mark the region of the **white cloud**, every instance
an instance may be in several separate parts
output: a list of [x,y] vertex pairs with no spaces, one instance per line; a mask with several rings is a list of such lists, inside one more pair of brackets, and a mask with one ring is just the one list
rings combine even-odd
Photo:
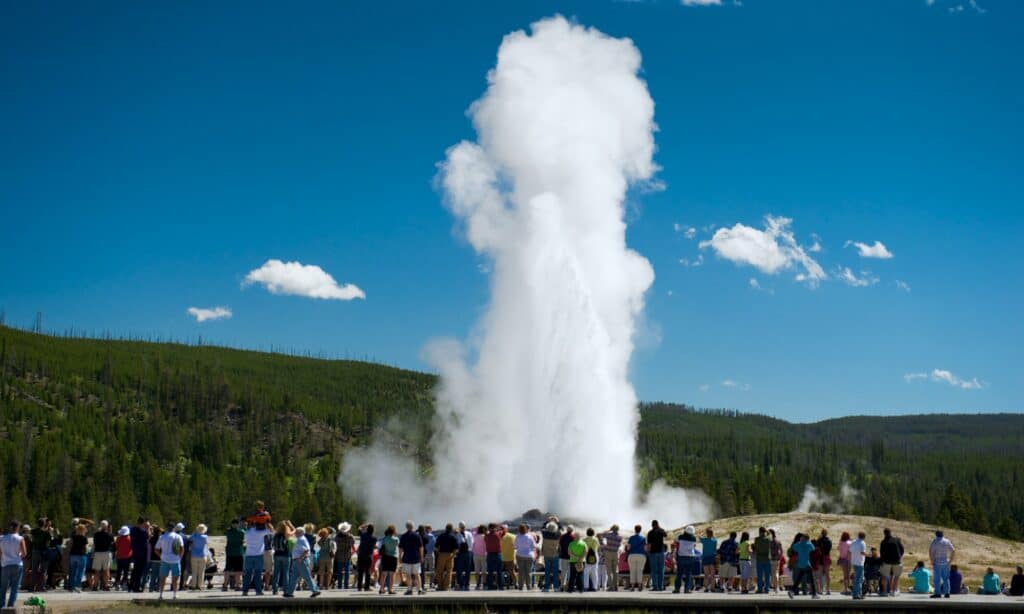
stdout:
[[674,232],[678,233],[682,233],[686,238],[691,240],[696,237],[697,232],[697,228],[690,226],[685,226],[677,222],[673,224],[673,228]]
[[673,224],[673,230],[677,233],[681,232],[683,227],[680,223],[677,222]]
[[838,267],[835,272],[835,276],[849,285],[855,287],[864,287],[876,284],[880,279],[873,276],[867,271],[861,271],[861,276],[859,277],[848,267]]
[[233,314],[230,308],[219,306],[209,308],[188,307],[187,313],[195,318],[197,322],[201,323],[210,320],[226,319],[231,318]]
[[905,374],[903,379],[909,383],[918,380],[930,380],[934,382],[946,383],[952,386],[969,390],[976,390],[984,388],[985,385],[976,378],[968,380],[963,379],[957,376],[950,371],[936,368],[929,373],[922,372]]
[[748,282],[749,286],[754,290],[770,294],[774,294],[774,290],[770,288],[766,288],[761,285],[757,279],[752,277]]
[[710,239],[699,243],[700,248],[712,247],[718,256],[728,259],[739,265],[750,265],[767,274],[774,274],[799,266],[804,270],[795,276],[796,281],[807,282],[809,286],[814,287],[822,280],[827,278],[825,271],[796,241],[790,227],[792,219],[767,215],[765,219],[765,229],[761,230],[739,223],[730,228],[719,228]]
[[743,383],[730,379],[726,379],[721,382],[721,387],[733,388],[741,390],[746,391],[750,390],[750,384]]
[[688,7],[703,6],[722,6],[722,0],[681,0],[681,4]]
[[810,234],[814,243],[807,249],[808,252],[813,253],[817,253],[821,252],[823,248],[820,243],[820,237],[815,233]]
[[847,241],[843,247],[853,246],[857,249],[859,256],[863,258],[892,259],[895,256],[890,252],[884,244],[877,240],[871,245],[861,242]]
[[703,254],[699,254],[696,259],[682,258],[679,261],[680,264],[686,267],[695,268],[703,265],[704,261]]
[[895,284],[897,288],[905,292],[909,293],[911,292],[911,288],[907,282],[900,280],[895,280]]
[[364,299],[366,294],[358,287],[352,284],[339,285],[332,276],[316,265],[304,265],[299,262],[285,262],[275,259],[270,259],[259,268],[249,272],[244,281],[243,286],[258,283],[264,285],[268,291],[274,294],[294,295],[320,299],[349,300],[357,298]]

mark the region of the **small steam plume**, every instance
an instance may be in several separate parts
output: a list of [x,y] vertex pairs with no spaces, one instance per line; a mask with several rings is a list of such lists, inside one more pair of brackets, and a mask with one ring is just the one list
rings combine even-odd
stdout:
[[832,494],[826,492],[811,485],[806,485],[801,499],[795,511],[804,513],[813,512],[842,514],[854,508],[862,492],[844,483],[838,493]]
[[637,493],[635,456],[638,411],[628,369],[647,290],[655,278],[650,262],[625,245],[624,201],[628,186],[648,182],[654,174],[654,103],[638,74],[641,58],[631,40],[613,38],[555,16],[533,24],[529,34],[519,30],[504,37],[484,95],[469,109],[478,137],[476,142],[463,141],[449,149],[439,176],[448,207],[463,226],[470,245],[489,262],[491,301],[469,348],[453,340],[438,341],[425,348],[425,359],[440,372],[432,474],[426,478],[414,463],[377,446],[347,454],[341,477],[348,493],[358,493],[375,520],[497,520],[537,508],[594,521],[631,522],[656,515],[666,524],[707,517],[708,498],[658,484],[649,494]]

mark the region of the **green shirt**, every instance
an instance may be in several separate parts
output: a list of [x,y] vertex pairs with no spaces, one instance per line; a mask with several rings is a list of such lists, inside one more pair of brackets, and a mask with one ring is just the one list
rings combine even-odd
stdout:
[[245,533],[242,529],[235,527],[227,529],[226,536],[225,556],[244,556],[244,537]]
[[398,555],[398,551],[399,539],[395,536],[385,536],[381,541],[381,547],[380,551],[382,556],[397,557]]
[[569,544],[569,556],[570,564],[582,563],[588,549],[586,542],[582,539],[577,539]]
[[738,546],[739,555],[739,559],[749,561],[751,557],[750,556],[750,541],[741,541]]

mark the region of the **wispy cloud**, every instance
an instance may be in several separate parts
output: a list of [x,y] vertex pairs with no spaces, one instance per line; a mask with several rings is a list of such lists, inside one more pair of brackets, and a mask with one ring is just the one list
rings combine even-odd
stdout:
[[697,258],[693,259],[687,258],[681,258],[679,261],[680,264],[686,267],[692,268],[702,266],[704,262],[703,254],[699,254]]
[[904,374],[904,380],[909,383],[918,380],[929,380],[934,382],[945,383],[958,388],[969,390],[976,390],[984,388],[985,385],[976,378],[972,378],[968,381],[957,376],[950,371],[936,368],[929,373],[921,372]]
[[316,265],[304,265],[299,262],[284,262],[275,258],[265,262],[260,268],[249,271],[242,285],[260,284],[273,294],[297,295],[312,298],[332,300],[340,300],[365,299],[365,293],[358,287],[352,284],[339,285],[332,276]]
[[782,271],[797,268],[803,269],[795,276],[796,281],[805,282],[811,287],[816,287],[819,282],[827,278],[825,271],[820,266],[795,239],[791,229],[792,219],[767,215],[764,230],[755,228],[739,223],[730,228],[719,228],[710,239],[699,243],[700,248],[712,248],[721,257],[740,265],[750,265],[767,274],[776,274]]
[[749,285],[752,289],[760,292],[764,292],[768,294],[774,294],[774,290],[771,288],[767,288],[761,285],[758,279],[751,277],[748,282]]
[[838,267],[835,272],[835,276],[848,285],[855,287],[866,287],[878,283],[879,278],[873,276],[867,271],[861,271],[861,276],[859,277],[848,267]]
[[722,6],[722,0],[681,0],[681,4],[688,7],[709,6]]
[[722,387],[736,389],[744,391],[750,390],[750,385],[746,383],[739,382],[732,379],[725,379],[720,382]]
[[895,280],[895,284],[897,288],[905,292],[910,293],[911,289],[910,285],[904,281],[900,280]]
[[813,242],[811,246],[807,250],[808,252],[813,253],[818,253],[822,251],[822,247],[820,241],[820,237],[815,233],[811,233],[811,235]]
[[857,250],[860,257],[865,258],[890,259],[894,256],[883,243],[877,240],[871,245],[862,242],[848,241],[844,245],[844,247],[854,246]]
[[198,323],[200,323],[211,320],[218,320],[231,318],[233,314],[230,308],[221,306],[209,308],[188,307],[187,313],[195,318]]
[[695,227],[683,225],[677,222],[673,224],[673,228],[674,232],[678,233],[683,234],[685,238],[691,240],[695,238],[697,233],[697,229]]

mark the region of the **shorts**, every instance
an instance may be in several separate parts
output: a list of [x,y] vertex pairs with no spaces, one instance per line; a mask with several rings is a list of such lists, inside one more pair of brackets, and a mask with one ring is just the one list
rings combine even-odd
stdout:
[[740,560],[740,576],[742,580],[747,580],[751,578],[751,574],[752,566],[750,560]]
[[821,564],[819,565],[823,568],[832,566],[832,560],[830,556],[826,555],[826,556],[822,557]]
[[181,573],[181,563],[172,563],[160,562],[159,575],[162,578],[170,575],[174,578],[180,577]]
[[391,556],[381,556],[379,561],[380,565],[379,568],[381,572],[393,572],[397,570],[397,564],[398,560],[397,557]]
[[880,568],[881,577],[885,578],[894,577],[898,576],[902,574],[902,566],[899,564],[889,564],[883,563]]
[[317,562],[317,572],[321,574],[333,573],[334,563],[334,559],[333,557],[321,555]]
[[421,563],[416,563],[412,564],[402,563],[401,568],[402,573],[409,576],[416,576],[420,575],[421,571]]
[[94,552],[92,559],[92,571],[107,571],[111,570],[112,556],[111,552]]
[[244,556],[236,555],[229,555],[226,557],[225,568],[225,572],[242,572],[244,569]]
[[738,572],[737,567],[731,564],[727,563],[722,563],[719,574],[722,580],[730,580],[737,577]]

